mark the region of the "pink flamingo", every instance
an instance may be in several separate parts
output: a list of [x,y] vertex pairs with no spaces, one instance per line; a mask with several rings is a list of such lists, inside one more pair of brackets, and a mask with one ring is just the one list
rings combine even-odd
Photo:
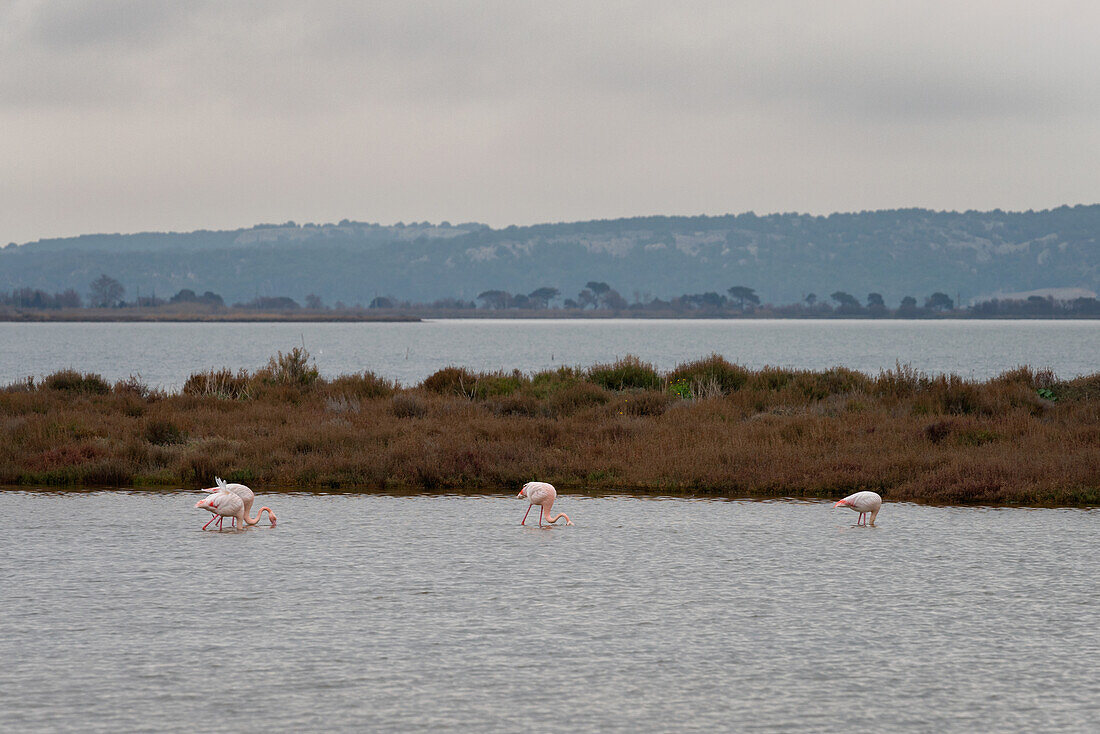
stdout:
[[552,507],[557,495],[556,489],[551,484],[543,482],[530,482],[525,484],[516,497],[526,497],[530,504],[521,523],[523,526],[532,507],[537,504],[540,508],[539,526],[542,527],[542,521],[544,513],[549,524],[554,524],[559,519],[564,517],[567,525],[574,525],[564,512],[556,516],[551,515]]
[[266,510],[268,514],[271,526],[275,526],[277,521],[275,514],[266,505],[260,509],[255,517],[249,517],[245,511],[244,501],[238,496],[228,491],[218,491],[197,502],[194,507],[207,510],[212,513],[212,518],[201,528],[205,530],[214,520],[232,516],[237,522],[239,527],[252,526],[257,524]]
[[[244,511],[246,516],[250,514],[255,497],[254,492],[245,485],[236,483],[229,484],[219,477],[215,477],[216,486],[212,488],[203,488],[202,491],[210,493],[215,493],[221,491],[227,491],[241,498],[244,503]],[[220,530],[224,517],[218,517],[216,522]],[[234,527],[236,526],[235,518],[231,521]]]
[[833,505],[834,508],[838,506],[845,506],[860,513],[856,525],[868,524],[865,520],[865,515],[870,514],[869,525],[873,526],[877,515],[882,505],[882,499],[879,494],[869,491],[861,491],[844,498]]

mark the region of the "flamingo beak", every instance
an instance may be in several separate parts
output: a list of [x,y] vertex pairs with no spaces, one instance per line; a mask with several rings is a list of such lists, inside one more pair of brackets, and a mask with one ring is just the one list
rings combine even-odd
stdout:
[[847,502],[844,500],[840,500],[833,505],[833,509],[839,506],[847,506]]

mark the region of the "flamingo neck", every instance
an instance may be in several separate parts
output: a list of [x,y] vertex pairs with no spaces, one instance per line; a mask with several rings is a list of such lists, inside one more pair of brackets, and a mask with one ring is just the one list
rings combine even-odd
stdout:
[[244,521],[247,526],[252,526],[258,523],[262,517],[263,513],[267,512],[272,526],[276,525],[276,518],[269,507],[265,506],[260,508],[255,517],[249,518],[246,513],[244,516]]

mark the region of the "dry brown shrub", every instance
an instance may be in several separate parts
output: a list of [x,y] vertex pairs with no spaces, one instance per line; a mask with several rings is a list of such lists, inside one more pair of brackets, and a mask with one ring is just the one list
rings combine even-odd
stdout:
[[532,417],[544,415],[545,409],[543,403],[532,396],[527,394],[515,394],[504,396],[500,398],[487,401],[485,406],[496,415],[515,415]]
[[149,394],[149,389],[139,376],[131,374],[128,378],[116,382],[112,388],[112,392],[117,395],[130,395],[144,400]]
[[607,404],[611,399],[611,395],[603,388],[595,384],[584,382],[577,382],[565,386],[553,393],[549,398],[552,409],[557,413],[564,416],[569,416],[583,409]]
[[421,418],[428,414],[428,408],[426,402],[421,398],[413,394],[399,394],[394,396],[391,401],[391,411],[393,415],[399,418]]
[[332,395],[345,395],[363,399],[378,399],[392,396],[399,387],[395,382],[378,376],[368,371],[352,375],[342,375],[328,382],[325,386],[325,393]]
[[252,377],[246,370],[242,369],[235,374],[227,369],[221,369],[195,373],[189,376],[183,387],[183,393],[197,397],[212,397],[221,399],[240,400],[251,398],[253,390]]

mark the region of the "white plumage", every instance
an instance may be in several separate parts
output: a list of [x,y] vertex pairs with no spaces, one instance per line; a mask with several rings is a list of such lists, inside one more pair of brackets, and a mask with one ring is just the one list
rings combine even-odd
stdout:
[[869,524],[874,525],[876,517],[882,505],[882,499],[880,495],[871,491],[861,491],[839,500],[833,507],[844,506],[860,513],[857,524],[865,524],[865,515],[870,513]]

